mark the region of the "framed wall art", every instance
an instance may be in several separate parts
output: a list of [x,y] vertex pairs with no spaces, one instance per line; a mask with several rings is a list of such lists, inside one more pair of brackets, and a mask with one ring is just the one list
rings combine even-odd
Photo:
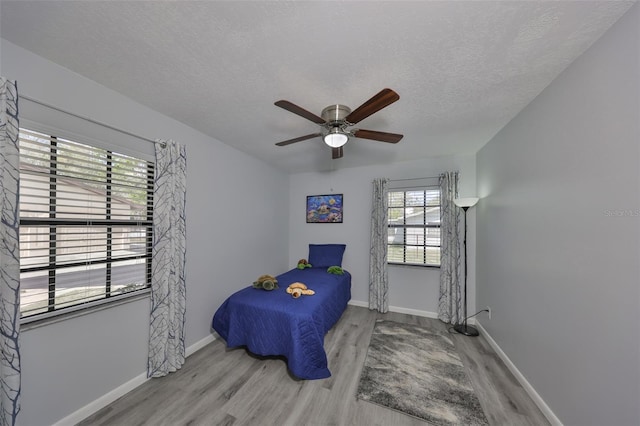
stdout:
[[327,195],[317,195],[307,196],[306,205],[306,223],[343,223],[343,194],[329,194]]

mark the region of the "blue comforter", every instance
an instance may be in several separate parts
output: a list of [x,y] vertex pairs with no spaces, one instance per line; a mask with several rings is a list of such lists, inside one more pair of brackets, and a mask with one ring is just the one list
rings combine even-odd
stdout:
[[[327,273],[325,268],[308,268],[303,270],[295,269],[277,276],[279,288],[271,291],[247,287],[233,294],[222,304],[213,317],[212,326],[219,335],[226,340],[228,347],[246,346],[250,352],[261,356],[282,355],[286,357],[290,372],[301,379],[319,379],[331,376],[327,363],[327,358],[324,348],[324,336],[338,320],[346,308],[351,296],[351,276],[346,270],[342,276]],[[302,282],[316,294],[295,299],[285,291],[292,282]]]

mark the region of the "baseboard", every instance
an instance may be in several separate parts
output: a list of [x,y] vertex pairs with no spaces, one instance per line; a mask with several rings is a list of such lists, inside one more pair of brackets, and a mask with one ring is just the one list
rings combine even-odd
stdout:
[[[60,420],[56,422],[53,426],[71,426],[76,424],[85,419],[146,382],[148,380],[146,372],[144,372],[125,383]],[[211,334],[191,345],[185,349],[185,356],[188,357],[203,347],[216,340],[216,335]]]
[[209,334],[211,335],[208,335],[204,338],[196,342],[185,349],[185,356],[188,357],[200,349],[211,343],[217,339],[217,335],[213,334]]
[[[389,306],[389,311],[394,312],[430,318],[437,319],[439,315],[435,312],[419,310],[412,309],[394,306]],[[353,300],[349,301],[349,305],[364,307],[368,308],[368,302]],[[468,324],[476,324],[475,317],[468,320]]]
[[146,372],[144,372],[118,387],[74,412],[62,419],[56,422],[53,426],[71,426],[76,424],[95,413],[139,386],[143,384],[148,380]]
[[368,302],[360,301],[351,299],[348,303],[348,305],[358,306],[360,307],[364,307],[368,308]]
[[490,345],[498,355],[535,403],[549,421],[552,426],[563,426],[561,422],[528,381],[490,335],[484,328],[481,323],[476,322],[476,325],[482,334]]
[[424,317],[437,319],[437,313],[428,311],[419,310],[400,307],[394,306],[389,306],[389,311],[392,312],[400,313]]

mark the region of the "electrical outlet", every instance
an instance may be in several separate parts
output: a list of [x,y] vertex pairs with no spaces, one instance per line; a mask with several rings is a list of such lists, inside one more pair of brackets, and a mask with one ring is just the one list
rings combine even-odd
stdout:
[[491,309],[488,305],[486,308],[488,312],[488,318],[491,319]]

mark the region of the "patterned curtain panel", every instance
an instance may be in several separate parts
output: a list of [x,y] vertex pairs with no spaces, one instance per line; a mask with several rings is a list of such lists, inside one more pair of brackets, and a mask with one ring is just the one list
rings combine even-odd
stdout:
[[186,261],[186,222],[185,218],[186,196],[186,150],[184,146],[172,141],[157,141],[156,146],[156,165],[154,195],[154,235],[152,265],[152,280],[150,330],[148,369],[148,377],[160,377],[180,369],[185,360],[185,349],[184,334],[186,303],[185,269]]
[[372,208],[371,231],[369,294],[369,309],[373,310],[377,310],[382,313],[388,312],[388,280],[387,259],[388,219],[388,186],[389,180],[385,178],[376,178],[373,182],[373,203]]
[[20,410],[21,378],[21,364],[19,342],[20,304],[19,235],[18,190],[19,186],[18,97],[16,83],[0,77],[0,213],[1,217],[0,234],[0,346],[1,353],[0,366],[0,402],[1,406],[0,419],[1,425],[17,425],[17,416]]
[[445,323],[457,324],[461,322],[462,304],[460,273],[460,235],[459,230],[460,208],[454,204],[454,200],[458,195],[458,172],[447,172],[440,175],[439,179],[441,202],[441,258],[438,318]]

